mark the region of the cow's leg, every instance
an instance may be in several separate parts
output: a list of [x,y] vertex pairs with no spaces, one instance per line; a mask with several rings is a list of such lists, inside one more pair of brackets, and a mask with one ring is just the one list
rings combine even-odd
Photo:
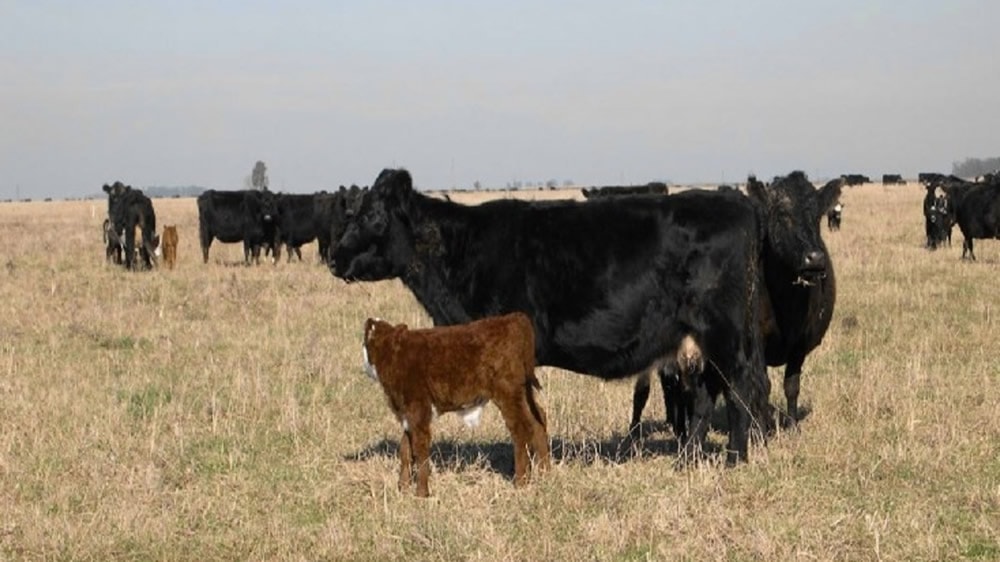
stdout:
[[790,356],[784,372],[783,386],[786,402],[787,414],[783,421],[783,426],[790,428],[796,427],[799,419],[798,402],[800,387],[801,370],[804,362],[805,355],[796,352]]
[[687,396],[677,375],[675,365],[661,367],[658,372],[664,399],[666,418],[678,442],[683,443],[687,438],[687,422],[689,414],[688,405],[691,397]]
[[431,466],[429,457],[431,436],[430,421],[430,417],[428,414],[424,419],[416,420],[411,429],[413,457],[414,461],[417,466],[417,488],[416,495],[420,497],[429,497],[429,478],[431,470]]
[[202,227],[200,229],[200,243],[203,256],[203,263],[206,264],[208,263],[209,255],[209,248],[212,241],[212,237],[206,228]]
[[633,408],[631,421],[629,429],[629,436],[634,439],[641,439],[641,421],[642,413],[647,402],[650,392],[651,377],[649,372],[645,372],[637,376],[634,388],[633,399]]
[[412,436],[409,430],[404,430],[401,438],[399,451],[400,467],[398,486],[399,492],[407,492],[412,482],[412,463],[413,457]]
[[135,234],[134,227],[126,227],[125,232],[125,249],[124,247],[126,269],[133,270],[135,259]]
[[500,398],[496,401],[512,438],[514,457],[514,474],[513,481],[515,486],[523,486],[528,480],[528,472],[530,464],[528,453],[528,444],[533,442],[535,421],[529,407],[524,387],[511,396]]
[[551,465],[551,453],[547,430],[547,418],[545,412],[537,402],[534,393],[534,385],[537,381],[533,377],[533,373],[526,380],[526,394],[527,406],[531,414],[532,429],[531,436],[531,451],[535,457],[535,461],[540,471],[547,471]]

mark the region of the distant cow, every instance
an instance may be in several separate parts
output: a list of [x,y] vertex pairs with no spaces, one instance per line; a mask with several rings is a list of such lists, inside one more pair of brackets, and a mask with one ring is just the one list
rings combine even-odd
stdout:
[[973,249],[973,240],[977,238],[982,239],[1000,239],[1000,179],[989,182],[952,182],[943,186],[953,207],[955,219],[963,236],[963,246],[962,259],[971,258],[974,262],[976,258]]
[[855,186],[864,184],[872,182],[869,177],[862,174],[846,174],[841,176],[847,186]]
[[277,210],[274,196],[271,192],[254,190],[232,191],[206,190],[197,199],[199,214],[199,231],[204,263],[208,263],[209,249],[214,238],[225,243],[244,242],[244,262],[249,264],[252,256],[255,263],[259,264],[262,247],[267,246],[274,249],[277,255],[278,232],[277,227]]
[[300,246],[315,241],[318,231],[318,224],[316,218],[317,194],[288,194],[280,193],[275,196],[275,202],[277,210],[277,228],[279,235],[279,243],[284,244],[287,254],[287,261],[291,261],[293,253],[302,261]]
[[619,195],[648,195],[652,194],[661,195],[666,195],[670,192],[668,186],[662,182],[651,182],[644,185],[614,186],[609,186],[585,188],[581,188],[581,192],[585,199]]
[[382,386],[390,407],[403,429],[399,452],[400,460],[399,488],[406,491],[412,482],[411,461],[417,466],[417,496],[429,496],[431,420],[437,415],[457,411],[468,426],[478,425],[483,408],[490,400],[496,404],[512,437],[514,453],[514,484],[520,486],[528,481],[532,453],[542,471],[550,467],[550,454],[545,413],[535,399],[534,390],[542,388],[535,375],[535,341],[531,320],[521,312],[504,316],[488,318],[462,325],[413,330],[404,325],[392,325],[380,320],[368,319],[365,324],[363,348],[366,372]]
[[339,240],[343,233],[346,226],[346,218],[348,213],[354,206],[364,191],[353,183],[350,188],[340,187],[338,191],[333,193],[318,193],[316,199],[316,231],[317,241],[320,258],[323,263],[329,264],[331,259],[331,249],[335,242]]
[[177,252],[177,248],[179,239],[176,225],[166,225],[164,229],[161,239],[162,252],[164,261],[168,268],[172,270],[176,266]]
[[[753,201],[762,217],[765,227],[763,261],[765,289],[761,303],[761,315],[767,364],[774,367],[784,365],[784,390],[787,408],[785,423],[794,426],[799,419],[798,402],[802,366],[808,354],[820,344],[829,326],[835,306],[836,290],[833,266],[820,233],[820,222],[824,214],[840,197],[843,180],[833,180],[817,190],[803,172],[796,171],[784,177],[778,177],[768,186],[750,176],[747,187],[748,197]],[[686,436],[692,399],[679,383],[676,375],[669,366],[659,372],[664,395],[668,421],[680,439]],[[649,377],[639,377],[633,400],[632,434],[636,433],[649,392]]]
[[900,174],[883,174],[882,179],[882,185],[905,185],[907,180],[904,180]]
[[[160,237],[156,233],[156,219],[151,200],[140,190],[134,189],[117,180],[113,185],[104,184],[103,189],[109,196],[109,222],[111,230],[106,229],[110,240],[112,232],[119,237],[124,256],[124,262],[127,269],[134,269],[136,264],[137,252],[146,269],[154,267]],[[140,238],[140,245],[136,245],[136,238]]]
[[828,229],[832,231],[836,231],[840,229],[842,217],[842,213],[844,205],[838,201],[826,214],[827,219]]
[[706,437],[715,395],[725,396],[730,430],[726,462],[746,461],[751,424],[765,432],[770,419],[769,384],[764,365],[760,329],[762,225],[750,199],[713,191],[690,191],[668,196],[609,197],[587,201],[532,202],[506,199],[468,206],[429,197],[413,189],[409,172],[386,168],[361,199],[333,253],[332,273],[350,282],[400,278],[438,325],[451,325],[519,310],[531,316],[536,333],[536,362],[612,380],[630,376],[667,362],[678,364],[681,381],[694,395],[692,434],[683,447],[685,456],[699,456]]

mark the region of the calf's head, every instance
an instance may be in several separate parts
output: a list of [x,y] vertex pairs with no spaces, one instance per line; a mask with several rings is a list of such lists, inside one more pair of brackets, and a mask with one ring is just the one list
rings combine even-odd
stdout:
[[766,186],[752,177],[748,182],[748,195],[758,203],[765,216],[767,271],[779,270],[793,278],[795,284],[809,285],[826,276],[830,266],[825,246],[820,235],[820,220],[837,202],[844,182],[842,178],[831,181],[817,190],[803,172],[796,171],[786,176],[776,178],[771,184]]
[[363,359],[363,367],[367,375],[372,379],[378,381],[379,377],[377,367],[383,359],[385,354],[391,349],[397,339],[396,335],[407,329],[406,325],[394,326],[378,318],[368,318],[365,323],[362,349]]

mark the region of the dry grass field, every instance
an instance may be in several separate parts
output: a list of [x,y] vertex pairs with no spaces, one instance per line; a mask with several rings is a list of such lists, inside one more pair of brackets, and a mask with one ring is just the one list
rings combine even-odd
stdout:
[[[641,447],[630,447],[624,436],[631,409],[631,381],[611,383],[551,368],[539,368],[554,454],[554,469],[522,490],[513,489],[510,440],[496,407],[488,406],[479,429],[467,429],[456,415],[436,420],[430,500],[396,492],[398,428],[374,382],[360,368],[361,324],[370,315],[426,327],[430,320],[399,282],[346,285],[315,263],[315,245],[304,247],[308,262],[243,267],[241,246],[215,243],[209,265],[201,264],[194,200],[154,200],[159,225],[179,224],[180,242],[177,269],[130,273],[105,263],[100,230],[107,202],[0,203],[0,560],[661,560],[907,560],[1000,559],[1000,241],[979,241],[977,263],[960,262],[961,234],[949,250],[924,251],[920,186],[863,186],[845,190],[843,230],[825,233],[840,287],[833,324],[822,346],[806,360],[801,429],[752,448],[750,463],[730,470],[711,462],[676,471],[675,443],[664,418],[657,385],[646,413],[648,435]],[[774,404],[782,406],[780,371],[772,370]],[[454,199],[467,202],[483,195],[459,194]]]

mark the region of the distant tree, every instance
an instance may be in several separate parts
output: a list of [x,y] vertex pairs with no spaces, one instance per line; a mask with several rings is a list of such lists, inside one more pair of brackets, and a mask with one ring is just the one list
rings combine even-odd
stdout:
[[961,162],[953,162],[952,170],[952,174],[962,177],[975,177],[1000,170],[1000,157],[982,159],[978,158],[967,158]]
[[481,189],[481,184],[478,180],[474,182],[473,186],[476,191],[480,191]]
[[262,161],[257,161],[253,169],[251,177],[251,187],[256,190],[263,191],[268,191],[269,182],[265,163]]
[[572,180],[566,179],[568,180],[564,180],[563,185],[565,187],[571,187],[575,184],[574,183]]

